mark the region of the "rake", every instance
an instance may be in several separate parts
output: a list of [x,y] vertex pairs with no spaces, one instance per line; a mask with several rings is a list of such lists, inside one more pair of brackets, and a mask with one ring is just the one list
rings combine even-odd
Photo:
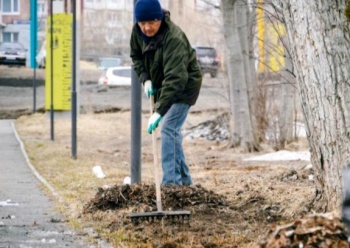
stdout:
[[[135,213],[131,213],[129,216],[132,222],[136,223],[141,220],[152,221],[158,219],[168,218],[182,220],[184,221],[186,218],[189,222],[190,215],[190,211],[163,211],[162,206],[161,195],[161,191],[159,175],[159,162],[157,144],[157,133],[155,128],[152,133],[152,141],[153,157],[154,173],[156,193],[156,201],[157,211],[149,212]],[[150,100],[150,114],[153,115],[154,101],[154,97],[155,96],[151,95]]]

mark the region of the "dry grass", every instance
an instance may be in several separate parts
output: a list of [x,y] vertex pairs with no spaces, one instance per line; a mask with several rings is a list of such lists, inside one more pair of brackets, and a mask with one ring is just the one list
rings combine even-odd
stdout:
[[[198,139],[184,139],[184,148],[190,167],[194,182],[219,194],[225,195],[230,203],[230,208],[217,210],[219,215],[232,216],[224,223],[208,219],[212,213],[200,215],[203,219],[192,220],[191,228],[172,227],[161,225],[150,229],[144,226],[141,230],[133,229],[123,217],[130,210],[126,209],[115,212],[99,212],[92,215],[82,215],[83,206],[95,196],[97,188],[106,185],[122,184],[124,177],[130,175],[130,148],[131,144],[130,111],[110,114],[95,114],[80,115],[78,121],[78,160],[71,159],[71,119],[54,119],[55,141],[50,141],[50,124],[49,115],[37,114],[22,117],[16,120],[16,127],[24,143],[32,163],[43,177],[55,188],[62,200],[58,205],[63,213],[73,226],[82,230],[86,227],[91,226],[116,247],[155,247],[155,243],[160,247],[256,247],[265,236],[270,225],[290,220],[310,210],[310,203],[314,190],[314,184],[306,178],[308,172],[302,169],[308,162],[245,162],[241,160],[245,155],[237,149],[226,149],[223,143]],[[153,183],[153,160],[151,138],[143,126],[142,135],[142,183]],[[189,115],[186,125],[195,125],[212,117],[208,112]],[[100,165],[107,177],[103,179],[96,178],[92,172],[92,166]],[[142,121],[146,124],[148,115],[144,113]],[[292,147],[306,146],[301,143]],[[295,171],[297,179],[292,176]]]

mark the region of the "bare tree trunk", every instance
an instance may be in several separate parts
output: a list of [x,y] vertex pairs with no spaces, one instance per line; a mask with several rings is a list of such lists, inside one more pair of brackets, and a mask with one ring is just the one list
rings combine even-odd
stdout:
[[254,150],[253,127],[252,128],[251,113],[249,103],[249,92],[252,92],[252,79],[250,71],[251,71],[249,60],[249,50],[248,27],[248,16],[249,12],[248,7],[246,2],[241,0],[237,0],[234,7],[235,15],[236,19],[235,19],[238,37],[239,37],[240,47],[240,54],[241,62],[243,65],[243,79],[239,83],[239,88],[241,92],[240,97],[240,114],[242,115],[243,125],[241,125],[241,146],[247,150],[252,151]]
[[249,102],[249,97],[248,92],[252,90],[252,79],[250,71],[249,52],[248,28],[247,3],[241,0],[234,1],[230,0],[221,0],[224,23],[225,40],[227,47],[227,67],[230,90],[231,109],[234,125],[232,139],[232,145],[239,145],[248,151],[252,151],[257,145],[254,139]]
[[[285,90],[286,92],[286,96],[285,105],[289,105],[285,108],[286,114],[284,121],[286,128],[286,133],[285,135],[287,144],[293,141],[298,138],[297,135],[296,121],[297,117],[297,110],[299,106],[300,102],[301,101],[297,101],[298,97],[298,93],[294,68],[293,62],[290,53],[290,45],[288,37],[285,35],[279,40],[283,43],[284,51],[285,64],[284,69],[281,74],[283,81],[287,86]],[[298,107],[297,107],[296,103],[298,102]]]
[[349,162],[350,148],[350,71],[350,39],[349,24],[345,20],[344,11],[348,0],[335,0],[331,1],[321,0],[275,0],[282,9],[286,22],[287,30],[291,46],[291,54],[296,71],[308,139],[311,150],[311,157],[315,170],[317,189],[315,206],[324,211],[339,211],[342,203],[343,193],[342,173],[345,165]]
[[295,100],[296,88],[295,83],[295,78],[293,78],[290,72],[292,67],[290,59],[286,58],[285,69],[281,72],[282,80],[281,91],[281,95],[280,100],[282,104],[280,106],[280,135],[281,133],[280,142],[281,142],[280,146],[283,148],[285,147],[285,143],[291,143],[294,139],[293,124],[294,120],[293,115],[295,111],[295,103],[294,105]]
[[[246,33],[247,41],[247,56],[248,58],[247,65],[249,77],[247,82],[248,84],[248,92],[250,113],[251,123],[253,128],[252,132],[255,146],[259,145],[260,141],[260,131],[258,127],[259,124],[256,115],[258,107],[258,101],[257,74],[255,66],[256,60],[254,53],[255,53],[254,42],[255,33],[256,29],[256,20],[257,22],[256,13],[256,9],[251,6],[256,6],[256,0],[250,0],[246,6],[247,30],[247,35]],[[259,150],[259,148],[255,147],[255,149]]]
[[[242,67],[239,68],[240,63],[235,63],[236,59],[237,53],[239,53],[240,48],[238,35],[235,29],[233,28],[235,24],[235,16],[233,15],[234,11],[234,5],[235,1],[225,0],[221,0],[222,7],[222,11],[224,26],[224,35],[226,43],[226,61],[228,78],[230,91],[231,111],[234,121],[234,123],[231,137],[231,141],[234,146],[238,146],[240,143],[240,139],[241,121],[238,109],[239,103],[239,90],[233,82],[234,78],[240,77],[242,80],[242,76],[240,72],[244,72]],[[237,66],[234,64],[238,64]]]

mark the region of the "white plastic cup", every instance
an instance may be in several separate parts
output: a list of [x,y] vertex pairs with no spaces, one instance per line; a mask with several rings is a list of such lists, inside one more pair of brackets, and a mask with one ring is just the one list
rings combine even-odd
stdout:
[[93,167],[93,172],[97,178],[105,178],[106,176],[103,172],[102,168],[100,167],[102,166],[97,165]]
[[124,178],[123,183],[125,185],[130,185],[131,183],[131,178],[128,176]]

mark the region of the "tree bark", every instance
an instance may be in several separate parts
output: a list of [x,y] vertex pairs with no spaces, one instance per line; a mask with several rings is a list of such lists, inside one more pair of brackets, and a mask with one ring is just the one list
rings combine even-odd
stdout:
[[234,120],[233,130],[231,136],[231,142],[234,146],[238,146],[240,143],[240,139],[241,121],[238,109],[239,103],[239,89],[235,80],[242,80],[243,78],[242,74],[243,72],[242,64],[239,55],[240,48],[238,34],[236,29],[234,29],[235,24],[234,5],[235,1],[225,0],[221,1],[223,19],[224,25],[224,34],[226,46],[226,53],[225,57],[226,61],[230,93],[230,103],[232,116]]
[[347,0],[335,0],[331,1],[323,0],[275,0],[282,9],[285,18],[288,36],[290,41],[292,58],[296,70],[298,87],[301,98],[307,136],[310,146],[312,163],[314,167],[317,190],[315,198],[315,206],[317,210],[326,211],[340,211],[343,197],[343,186],[342,175],[344,166],[349,163],[350,149],[350,63],[350,37],[349,26],[344,15]]
[[280,110],[280,134],[281,132],[280,142],[283,143],[279,145],[284,148],[286,143],[290,143],[296,139],[296,134],[294,137],[293,126],[294,118],[293,118],[296,107],[295,105],[296,89],[295,78],[291,76],[292,67],[291,62],[289,58],[285,57],[285,69],[281,73],[282,83],[281,87],[281,91],[282,91],[280,100],[282,104],[281,103]]
[[224,26],[224,33],[227,50],[226,56],[228,77],[230,90],[231,110],[234,125],[231,143],[235,146],[241,146],[247,151],[253,151],[258,145],[254,138],[250,107],[249,96],[249,91],[253,97],[252,91],[253,87],[253,79],[250,66],[252,65],[249,59],[248,14],[249,11],[246,2],[239,0],[235,1],[229,0],[222,0],[221,3]]

